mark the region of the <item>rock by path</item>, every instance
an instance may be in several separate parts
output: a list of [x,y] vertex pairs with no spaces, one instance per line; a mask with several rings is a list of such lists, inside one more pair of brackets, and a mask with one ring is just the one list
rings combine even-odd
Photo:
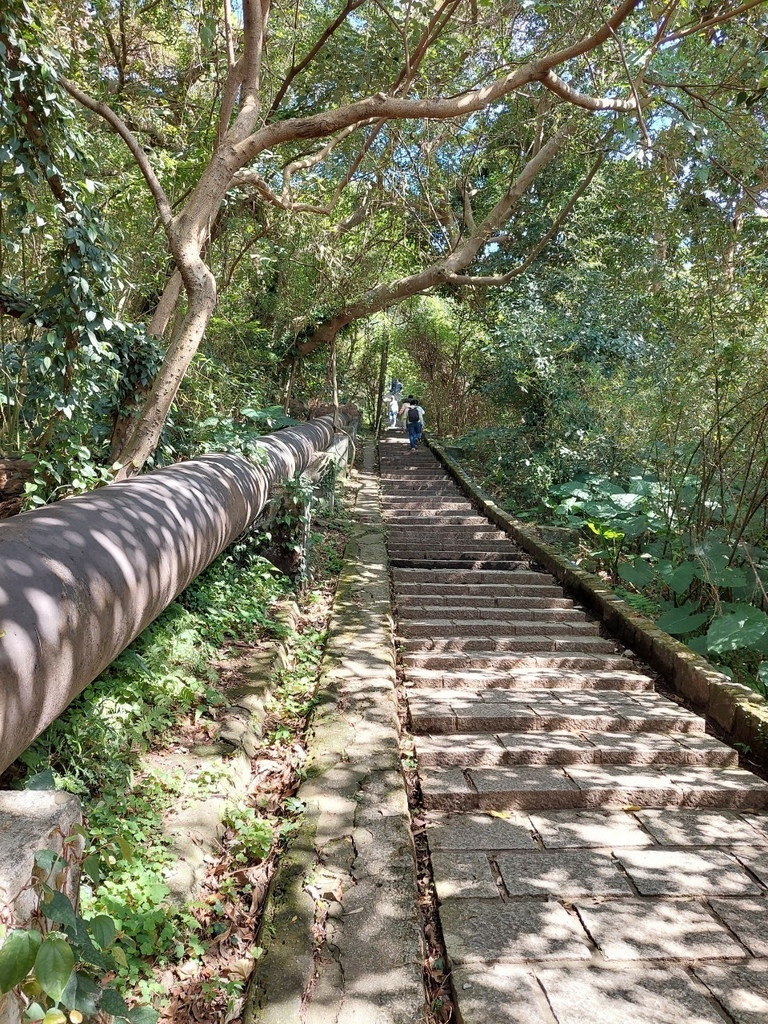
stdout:
[[462,1024],[765,1024],[768,1019],[768,784],[738,767],[735,751],[706,734],[703,720],[655,691],[651,674],[601,632],[555,583],[472,507],[426,448],[410,451],[404,438],[389,434],[380,444],[382,495],[398,620],[398,638],[428,826],[427,832],[441,919]]

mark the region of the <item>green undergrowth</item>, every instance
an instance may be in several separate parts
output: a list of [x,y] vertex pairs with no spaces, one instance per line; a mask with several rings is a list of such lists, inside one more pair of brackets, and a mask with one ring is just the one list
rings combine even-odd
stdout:
[[545,508],[546,497],[550,486],[562,477],[563,467],[559,462],[531,449],[519,429],[498,426],[475,430],[457,439],[444,441],[446,449],[465,469],[504,509],[522,520],[537,518]]
[[634,609],[654,619],[658,626],[703,656],[729,677],[768,697],[768,527],[763,513],[764,495],[759,487],[749,492],[749,480],[735,481],[730,488],[715,488],[710,477],[691,469],[666,478],[634,467],[622,473],[580,472],[563,478],[564,465],[523,450],[514,431],[496,428],[470,434],[447,446],[449,451],[499,504],[517,518],[548,528],[542,535],[568,559],[602,578]]
[[637,471],[625,477],[585,474],[550,489],[550,506],[556,523],[569,528],[578,539],[569,552],[584,568],[600,573],[632,607],[655,619],[658,626],[716,665],[721,671],[763,695],[768,695],[768,616],[765,611],[768,580],[768,554],[763,524],[748,520],[736,526],[720,513],[708,522],[702,520],[703,491],[700,479],[690,474],[674,488],[654,476]]
[[[246,869],[262,861],[296,826],[302,805],[291,795],[301,777],[301,736],[314,704],[318,669],[324,646],[328,604],[348,527],[348,515],[341,504],[332,511],[318,509],[311,541],[311,558],[297,587],[256,552],[259,536],[232,547],[216,561],[94,681],[18,760],[13,784],[31,788],[59,788],[79,795],[83,802],[88,837],[78,911],[84,921],[108,919],[114,924],[106,971],[129,1002],[161,1002],[166,985],[158,983],[158,972],[182,968],[188,973],[205,962],[212,941],[231,925],[253,888]],[[263,792],[254,794],[253,806],[232,806],[226,814],[223,859],[231,868],[223,871],[218,889],[191,905],[178,906],[171,900],[166,878],[172,860],[162,821],[169,810],[190,797],[190,784],[196,800],[218,790],[221,776],[203,769],[191,779],[153,755],[184,733],[216,739],[217,717],[225,700],[218,666],[273,637],[280,637],[290,653],[291,666],[277,677],[268,711],[265,757],[278,761],[285,751],[285,765]],[[246,979],[225,972],[218,986],[208,978],[201,988],[214,1013],[227,1013]],[[278,598],[299,597],[303,611],[300,632],[291,632],[275,612]],[[230,938],[242,974],[243,937]],[[60,926],[48,920],[41,933],[54,929]],[[53,1000],[50,1013],[59,1013],[62,1007]],[[35,986],[34,969],[25,983]],[[80,1012],[75,1001],[65,1009]]]

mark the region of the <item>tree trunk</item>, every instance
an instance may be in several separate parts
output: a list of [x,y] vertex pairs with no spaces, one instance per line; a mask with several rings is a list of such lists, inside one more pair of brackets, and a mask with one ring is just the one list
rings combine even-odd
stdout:
[[337,367],[337,355],[336,340],[334,337],[331,347],[331,369],[332,387],[333,417],[334,429],[337,433],[340,429],[339,401],[338,390]]
[[290,412],[290,410],[297,369],[298,357],[294,356],[291,360],[290,372],[286,388],[284,407],[284,411],[287,416]]
[[157,446],[169,411],[188,368],[198,349],[216,304],[216,286],[214,276],[198,255],[190,260],[188,291],[188,307],[179,335],[169,346],[161,368],[152,385],[140,417],[135,422],[134,428],[116,460],[121,465],[115,479],[120,480],[131,476],[140,470]]
[[381,427],[383,403],[383,396],[386,379],[386,374],[388,358],[389,342],[388,338],[385,334],[382,344],[382,351],[377,392],[377,400],[374,426],[376,435],[380,435]]

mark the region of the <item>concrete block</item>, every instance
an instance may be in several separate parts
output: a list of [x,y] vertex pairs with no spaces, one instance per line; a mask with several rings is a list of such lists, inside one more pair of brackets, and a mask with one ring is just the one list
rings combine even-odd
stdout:
[[641,894],[652,896],[736,896],[759,895],[763,892],[727,851],[701,849],[694,851],[640,849],[628,851],[616,850],[616,856]]
[[425,808],[429,810],[476,810],[478,806],[477,793],[460,769],[451,769],[443,770],[426,768],[420,772],[420,779]]
[[[50,850],[62,854],[64,837],[72,836],[73,826],[83,824],[80,800],[72,794],[50,790],[26,790],[22,791],[0,791],[0,922],[21,927],[27,925],[38,908],[38,896],[33,884],[35,878],[64,893],[77,907],[80,873],[78,860],[83,848],[82,838],[68,845],[68,861],[71,866],[65,870],[57,868],[45,875],[34,864],[35,853],[40,850]],[[13,992],[0,995],[0,1024],[20,1024],[21,1008]]]
[[533,1024],[556,1024],[544,996],[531,971],[524,968],[501,964],[454,967],[452,978],[461,1020],[465,1024]]
[[694,973],[707,987],[724,1008],[734,1024],[764,1024],[768,1017],[768,968],[761,964],[736,964],[728,966],[708,965],[694,966]]
[[755,957],[768,957],[768,904],[765,899],[709,899],[709,905],[718,917],[728,926],[738,939]]
[[450,850],[506,850],[510,849],[535,850],[536,846],[528,820],[522,813],[512,811],[492,815],[479,813],[469,814],[431,814],[427,826],[427,838],[431,851]]
[[[729,810],[685,810],[647,809],[636,812],[635,816],[661,846],[682,846],[686,847],[752,845],[759,841],[761,834],[750,823],[750,817]],[[768,835],[763,835],[763,842],[768,843]]]
[[489,962],[517,963],[562,960],[585,960],[591,957],[591,946],[577,919],[572,916],[557,902],[528,900],[503,904],[477,900],[449,899],[443,903],[440,914],[449,959],[454,966]]
[[609,853],[600,852],[569,850],[565,851],[547,851],[521,854],[501,853],[495,857],[507,891],[511,897],[528,896],[543,896],[568,899],[583,896],[632,896],[633,890]]
[[743,848],[741,847],[733,851],[738,860],[747,868],[754,873],[761,883],[768,888],[768,851],[764,848]]
[[592,763],[596,757],[596,748],[583,737],[568,733],[543,733],[537,732],[528,734],[504,733],[498,737],[505,749],[504,762],[508,764],[545,765],[561,765],[577,763]]
[[577,911],[585,927],[605,957],[610,961],[635,960],[687,960],[741,957],[745,952],[723,926],[713,919],[707,911],[695,903],[679,900],[630,899],[589,904],[579,901]]
[[541,767],[512,766],[494,769],[468,769],[468,775],[478,792],[483,796],[498,795],[536,796],[544,801],[571,800],[578,790],[578,786],[566,776],[564,769],[546,766]]
[[603,848],[650,846],[653,840],[639,826],[632,815],[624,811],[558,811],[534,813],[529,817],[533,826],[547,849],[605,847]]
[[693,980],[680,968],[659,969],[643,967],[628,969],[568,968],[544,968],[536,971],[536,977],[543,988],[559,1024],[670,1024],[722,1024],[722,1018]]
[[[71,835],[74,824],[82,824],[82,813],[79,799],[71,794],[48,790],[0,791],[0,902],[20,926],[29,921],[37,906],[37,897],[31,885],[34,876],[40,877],[39,869],[35,868],[34,857],[38,850],[50,849],[59,855],[63,849],[63,837]],[[72,871],[64,873],[55,869],[52,876],[40,879],[55,888],[61,889],[76,905],[79,879],[79,871],[76,866]],[[84,843],[79,839],[72,847],[75,863]]]
[[500,899],[500,894],[493,875],[488,856],[482,852],[463,850],[446,852],[433,852],[431,857],[433,873],[437,895],[441,902],[450,898],[469,898]]
[[423,766],[442,767],[465,767],[471,765],[495,765],[503,763],[507,756],[507,752],[497,738],[491,735],[471,736],[439,736],[415,737],[414,745],[419,764]]

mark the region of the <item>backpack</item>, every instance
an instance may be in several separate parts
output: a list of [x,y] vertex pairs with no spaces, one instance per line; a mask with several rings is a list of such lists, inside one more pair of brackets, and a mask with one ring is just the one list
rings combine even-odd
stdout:
[[419,412],[417,406],[410,406],[407,412],[407,422],[411,423],[415,423],[419,422],[420,418]]

